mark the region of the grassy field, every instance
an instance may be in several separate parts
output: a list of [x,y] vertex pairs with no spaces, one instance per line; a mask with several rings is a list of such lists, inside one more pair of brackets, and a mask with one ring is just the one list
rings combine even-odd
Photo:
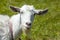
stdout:
[[[25,4],[27,4],[31,5],[31,4],[35,6],[36,9],[41,9],[48,8],[49,10],[47,14],[38,16],[37,14],[35,17],[35,19],[32,25],[31,34],[32,40],[60,40],[60,0],[0,0],[0,14],[5,14],[11,16],[14,14],[17,14],[13,12],[12,12],[9,7],[11,5],[20,7]],[[22,37],[22,39],[23,39],[23,38]]]

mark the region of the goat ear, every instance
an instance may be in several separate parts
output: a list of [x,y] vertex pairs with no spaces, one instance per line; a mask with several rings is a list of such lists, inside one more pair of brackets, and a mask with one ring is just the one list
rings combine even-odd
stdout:
[[12,11],[16,12],[20,12],[20,9],[17,7],[11,6],[9,7],[13,10]]
[[43,9],[45,10],[36,10],[35,14],[42,15],[48,12],[48,9]]

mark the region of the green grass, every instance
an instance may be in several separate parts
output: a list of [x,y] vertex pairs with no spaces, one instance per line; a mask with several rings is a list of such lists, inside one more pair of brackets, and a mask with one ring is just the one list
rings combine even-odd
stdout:
[[12,12],[9,7],[11,5],[20,7],[25,4],[27,4],[31,5],[31,4],[35,6],[36,9],[41,9],[48,8],[49,10],[47,14],[38,16],[37,14],[35,17],[35,19],[32,25],[31,34],[32,40],[60,40],[60,0],[0,0],[0,14],[5,14],[11,16],[14,14],[17,14],[13,12]]

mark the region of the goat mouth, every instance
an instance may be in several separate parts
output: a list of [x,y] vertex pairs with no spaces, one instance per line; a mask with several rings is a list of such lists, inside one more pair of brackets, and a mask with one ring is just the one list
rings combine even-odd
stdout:
[[31,28],[31,25],[27,25],[26,28],[29,29]]
[[28,25],[25,26],[26,29],[30,29],[32,27]]
[[22,26],[28,27],[32,26],[30,25],[24,25]]

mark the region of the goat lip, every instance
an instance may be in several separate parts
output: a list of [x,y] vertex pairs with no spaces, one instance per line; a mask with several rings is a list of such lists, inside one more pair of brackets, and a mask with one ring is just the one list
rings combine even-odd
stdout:
[[27,25],[29,27],[32,25]]
[[32,27],[27,25],[26,28],[29,29]]

